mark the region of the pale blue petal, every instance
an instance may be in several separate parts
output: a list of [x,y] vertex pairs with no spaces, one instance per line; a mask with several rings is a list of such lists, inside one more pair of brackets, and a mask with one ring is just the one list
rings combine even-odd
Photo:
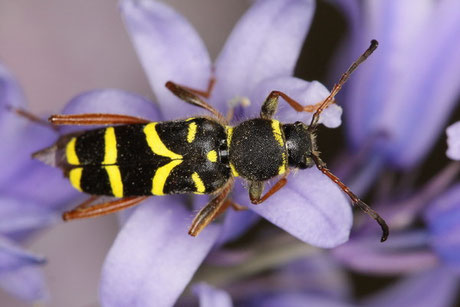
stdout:
[[351,90],[348,96],[349,107],[347,109],[350,125],[349,130],[354,145],[359,146],[375,133],[386,133],[389,137],[375,149],[385,154],[388,160],[401,167],[411,167],[427,154],[440,134],[450,113],[454,108],[460,89],[460,55],[457,51],[460,47],[460,37],[457,32],[460,27],[460,2],[454,0],[438,1],[425,0],[415,5],[406,1],[383,1],[369,2],[364,18],[370,22],[364,25],[367,32],[357,44],[364,50],[367,41],[372,37],[382,41],[379,48],[355,75],[350,83]]
[[39,266],[45,263],[45,259],[42,257],[26,251],[11,241],[5,238],[0,236],[0,287],[10,293],[24,300],[31,301],[43,300],[47,297],[47,293],[44,280],[44,277]]
[[130,216],[119,233],[108,255],[103,267],[100,294],[101,301],[103,306],[148,306],[155,302],[155,306],[172,306],[191,279],[193,275],[210,250],[217,238],[220,228],[215,224],[210,225],[197,237],[188,236],[188,231],[192,218],[192,214],[183,208],[180,197],[165,196],[148,199]]
[[333,250],[333,255],[345,266],[354,271],[361,272],[367,274],[390,275],[415,272],[437,266],[439,262],[437,255],[430,250],[428,244],[428,235],[423,232],[410,232],[406,233],[396,233],[391,235],[387,242],[381,243],[378,235],[365,236],[352,240],[341,246]]
[[302,170],[290,175],[286,186],[263,203],[259,205],[249,204],[249,198],[247,194],[238,194],[233,197],[240,204],[249,206],[249,208],[279,227],[305,242],[319,247],[330,248],[342,244],[348,240],[352,223],[351,205],[349,200],[337,185],[315,168]]
[[256,307],[281,307],[279,306],[288,307],[310,306],[333,307],[351,307],[352,305],[346,302],[339,301],[328,297],[319,295],[315,293],[287,292],[289,293],[278,293],[265,295],[255,299],[252,302],[249,306]]
[[15,128],[22,126],[27,121],[8,110],[9,107],[24,109],[26,106],[26,102],[21,88],[12,75],[0,61],[0,139],[4,139],[7,135],[14,134]]
[[447,265],[458,273],[460,273],[460,222],[460,183],[451,188],[432,202],[426,211],[425,216],[430,234],[430,242],[435,251],[439,254],[444,264]]
[[23,300],[31,302],[46,301],[49,297],[46,287],[44,274],[40,268],[33,266],[25,266],[16,270],[0,273],[0,288]]
[[40,265],[45,263],[45,259],[41,256],[39,256],[24,250],[12,241],[0,235],[0,274],[3,272],[16,270],[24,266],[31,265]]
[[200,283],[194,286],[193,285],[193,290],[199,298],[199,307],[231,307],[233,306],[231,298],[229,294],[224,291],[211,286],[205,283]]
[[[256,2],[239,21],[227,41],[216,62],[216,75],[217,81],[215,91],[215,95],[212,100],[216,104],[224,104],[236,96],[248,96],[255,85],[266,78],[277,76],[289,76],[293,74],[295,65],[313,16],[315,6],[315,2],[311,0],[267,0]],[[247,114],[256,114],[250,112]]]
[[211,62],[207,51],[199,36],[190,24],[179,14],[166,4],[158,1],[149,1],[123,0],[121,4],[121,12],[133,43],[165,118],[169,120],[187,116],[203,111],[176,98],[165,86],[166,81],[173,81],[197,89],[206,90],[211,74]]
[[450,126],[446,129],[447,138],[447,142],[448,148],[446,154],[450,159],[455,160],[460,160],[460,122],[456,122]]
[[362,306],[375,307],[384,307],[388,306],[397,307],[415,306],[422,307],[442,307],[453,306],[454,300],[458,293],[458,282],[454,275],[447,269],[442,267],[434,269],[420,272],[412,275],[393,285],[374,296],[366,299]]
[[45,205],[42,205],[38,202],[22,199],[18,197],[9,197],[1,195],[0,198],[0,234],[9,236],[28,231],[36,230],[55,223],[60,220],[58,214]]
[[[111,114],[118,114],[134,116],[153,121],[157,121],[162,119],[162,114],[154,104],[145,98],[136,94],[116,89],[106,89],[102,90],[95,90],[82,93],[70,100],[62,112],[64,114],[104,113]],[[94,128],[94,126],[65,126],[63,130],[65,132]]]
[[[218,240],[218,244],[223,244],[238,238],[248,231],[250,227],[257,223],[260,219],[259,215],[250,210],[236,211],[230,207],[227,212],[223,223],[222,224],[222,231],[220,235]],[[247,192],[243,193],[246,194]]]

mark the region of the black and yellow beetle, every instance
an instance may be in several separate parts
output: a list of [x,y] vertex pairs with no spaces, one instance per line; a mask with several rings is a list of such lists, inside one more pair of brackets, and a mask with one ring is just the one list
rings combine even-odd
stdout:
[[[376,220],[383,230],[381,241],[385,241],[389,232],[385,221],[354,194],[335,176],[329,171],[319,157],[315,137],[320,113],[332,103],[335,96],[351,74],[378,46],[374,39],[370,46],[345,73],[325,100],[315,106],[304,107],[281,91],[272,91],[263,104],[259,118],[249,119],[233,127],[228,125],[229,120],[198,96],[208,97],[212,89],[213,79],[205,93],[170,82],[165,85],[174,94],[186,102],[203,108],[212,113],[214,117],[194,117],[183,120],[160,122],[150,122],[142,118],[112,114],[52,115],[49,122],[58,125],[110,125],[106,127],[61,136],[55,144],[34,154],[35,158],[62,169],[76,189],[93,195],[90,199],[71,211],[64,213],[63,218],[67,220],[101,215],[117,211],[137,204],[149,196],[184,193],[211,194],[216,195],[195,217],[189,231],[190,235],[195,236],[230,205],[237,206],[228,199],[235,177],[241,177],[248,182],[250,200],[254,204],[261,203],[284,186],[290,169],[305,169],[315,165],[347,194],[353,203]],[[280,96],[297,111],[315,111],[309,126],[300,122],[284,124],[274,119]],[[278,176],[282,177],[263,195],[265,181]],[[120,199],[95,204],[98,195],[114,196]]]

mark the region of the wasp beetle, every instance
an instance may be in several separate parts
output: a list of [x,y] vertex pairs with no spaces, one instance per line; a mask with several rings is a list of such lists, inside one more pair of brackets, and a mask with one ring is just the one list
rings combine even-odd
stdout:
[[[240,177],[248,182],[249,198],[253,204],[260,204],[284,186],[290,169],[303,169],[315,166],[338,185],[350,198],[352,203],[376,220],[382,228],[381,242],[386,241],[389,231],[384,220],[354,194],[335,176],[328,170],[320,158],[315,139],[319,117],[322,111],[334,102],[334,98],[351,74],[377,47],[377,41],[373,40],[370,46],[343,75],[325,100],[314,106],[303,106],[282,92],[273,90],[262,105],[260,117],[247,120],[233,127],[229,126],[229,120],[198,96],[208,97],[215,81],[211,79],[207,92],[195,90],[169,81],[165,86],[174,94],[186,102],[205,109],[211,113],[213,117],[194,117],[183,120],[155,122],[136,117],[112,114],[53,115],[48,120],[55,125],[108,125],[106,127],[61,136],[55,144],[34,154],[34,157],[48,164],[61,168],[74,187],[93,196],[74,209],[63,214],[64,220],[98,216],[117,211],[138,204],[149,196],[182,193],[211,194],[215,197],[196,215],[188,232],[194,237],[230,205],[237,207],[228,197],[234,183],[234,177]],[[298,112],[315,112],[309,125],[299,122],[284,124],[272,118],[277,111],[279,96]],[[281,178],[263,195],[265,181],[279,176]],[[100,195],[112,196],[119,199],[96,203]]]

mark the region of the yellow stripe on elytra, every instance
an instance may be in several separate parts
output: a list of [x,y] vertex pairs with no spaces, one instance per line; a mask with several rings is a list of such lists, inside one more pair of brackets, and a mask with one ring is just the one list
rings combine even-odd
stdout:
[[199,176],[198,173],[194,172],[191,176],[191,177],[195,184],[196,189],[195,193],[200,194],[204,193],[205,191],[205,187],[203,182]]
[[108,165],[110,166],[105,166],[106,171],[108,175],[111,188],[113,196],[118,197],[123,197],[123,184],[119,167],[116,165]]
[[285,173],[286,171],[286,165],[287,163],[286,158],[286,154],[284,153],[282,153],[282,164],[279,168],[278,173],[280,175]]
[[145,132],[147,142],[153,153],[166,157],[168,157],[174,160],[179,159],[179,160],[183,158],[182,156],[173,152],[169,150],[161,140],[156,130],[156,125],[159,124],[155,122],[147,124],[144,128],[144,134]]
[[272,120],[271,123],[272,128],[275,139],[277,140],[281,147],[284,147],[284,141],[282,135],[280,126],[280,122],[276,120]]
[[227,147],[230,148],[231,141],[233,132],[233,127],[228,127],[227,125],[226,129],[227,135]]
[[[227,145],[230,150],[232,137],[233,131],[233,127],[226,126],[227,138]],[[236,170],[233,164],[230,161],[230,166],[232,174],[234,177],[238,177],[239,175],[239,174]]]
[[114,127],[107,127],[105,131],[104,139],[105,143],[105,152],[104,159],[102,163],[104,165],[108,165],[115,164],[117,161],[117,145]]
[[194,122],[193,122],[189,124],[188,128],[187,141],[188,143],[192,143],[194,140],[196,135],[197,129],[197,124]]
[[236,170],[233,164],[231,163],[230,162],[230,166],[232,174],[234,177],[238,177],[239,175],[239,174]]
[[217,160],[217,152],[214,150],[212,150],[208,152],[207,155],[207,159],[212,162],[216,162]]
[[67,143],[66,150],[66,154],[67,162],[72,165],[78,165],[80,164],[79,159],[76,153],[76,142],[77,138],[75,137],[74,137]]
[[152,183],[152,194],[157,195],[164,195],[163,189],[167,179],[173,169],[184,161],[180,160],[173,160],[167,164],[158,168],[155,173]]
[[69,180],[74,188],[80,191],[82,191],[81,186],[81,180],[83,168],[81,167],[77,167],[79,168],[74,168],[70,170],[69,175]]

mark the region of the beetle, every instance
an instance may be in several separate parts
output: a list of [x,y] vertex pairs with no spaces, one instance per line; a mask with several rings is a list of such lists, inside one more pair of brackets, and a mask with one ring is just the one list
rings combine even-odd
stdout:
[[[370,46],[346,71],[325,100],[314,106],[305,107],[281,91],[272,91],[261,106],[260,117],[244,121],[233,127],[228,124],[230,120],[199,97],[208,98],[215,82],[212,77],[206,92],[193,89],[168,81],[165,86],[175,95],[186,102],[211,112],[212,117],[193,117],[183,120],[153,122],[137,117],[113,114],[52,115],[48,120],[54,125],[106,125],[106,127],[63,135],[51,146],[36,153],[32,156],[50,165],[61,168],[75,188],[92,195],[89,199],[74,209],[63,214],[63,220],[69,220],[103,215],[136,205],[151,195],[190,193],[215,195],[213,199],[197,213],[189,230],[189,235],[196,236],[213,220],[229,206],[240,208],[228,198],[236,176],[247,181],[250,201],[254,204],[260,204],[286,185],[289,171],[293,169],[305,169],[315,166],[341,188],[351,199],[352,203],[376,220],[382,229],[382,242],[387,239],[389,231],[385,221],[373,210],[362,201],[344,184],[328,170],[324,162],[320,159],[316,141],[316,133],[320,114],[333,102],[335,97],[352,72],[378,47],[377,40],[372,40]],[[315,112],[309,125],[299,121],[292,123],[281,123],[274,118],[280,96],[297,112]],[[279,177],[281,178],[263,195],[266,180]],[[100,195],[112,196],[119,199],[96,203]]]

